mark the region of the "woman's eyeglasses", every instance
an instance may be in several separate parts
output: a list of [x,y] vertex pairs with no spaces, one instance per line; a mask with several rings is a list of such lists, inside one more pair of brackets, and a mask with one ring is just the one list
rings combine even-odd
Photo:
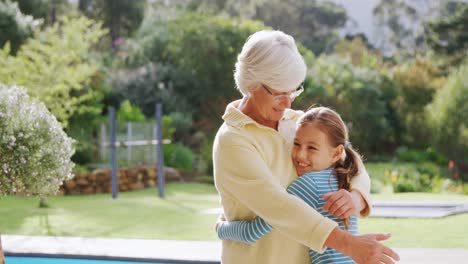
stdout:
[[303,83],[296,89],[296,90],[286,94],[282,94],[276,95],[271,92],[264,84],[261,84],[262,88],[268,93],[273,96],[273,99],[278,102],[282,101],[286,99],[292,100],[291,101],[291,102],[295,100],[295,98],[299,96],[304,90]]

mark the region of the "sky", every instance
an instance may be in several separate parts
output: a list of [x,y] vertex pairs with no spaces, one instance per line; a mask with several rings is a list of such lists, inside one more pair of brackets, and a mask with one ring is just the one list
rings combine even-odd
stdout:
[[375,6],[379,1],[377,0],[331,0],[331,1],[341,5],[345,8],[347,12],[349,17],[356,22],[357,28],[347,28],[353,33],[357,33],[361,32],[365,33],[368,38],[372,43],[373,37],[373,31],[374,29],[372,23],[373,18],[372,11]]

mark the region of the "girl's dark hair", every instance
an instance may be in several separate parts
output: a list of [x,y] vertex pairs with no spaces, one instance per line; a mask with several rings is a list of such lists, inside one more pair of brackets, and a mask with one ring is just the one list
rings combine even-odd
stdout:
[[[316,124],[321,131],[326,134],[329,142],[331,146],[336,147],[340,145],[344,145],[345,158],[340,158],[336,163],[332,165],[333,169],[333,173],[337,176],[338,184],[338,188],[350,191],[350,180],[359,174],[359,163],[362,162],[361,156],[352,148],[349,142],[348,129],[338,113],[331,109],[326,107],[312,107],[298,120],[298,127],[312,123]],[[344,223],[347,228],[349,224],[349,219],[345,219]]]

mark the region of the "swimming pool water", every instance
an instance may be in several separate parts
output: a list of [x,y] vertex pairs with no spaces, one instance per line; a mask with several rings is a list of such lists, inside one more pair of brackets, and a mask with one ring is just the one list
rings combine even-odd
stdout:
[[35,257],[34,257],[6,256],[5,260],[7,264],[166,264],[159,262],[142,262],[128,261],[100,260],[82,259],[60,258]]

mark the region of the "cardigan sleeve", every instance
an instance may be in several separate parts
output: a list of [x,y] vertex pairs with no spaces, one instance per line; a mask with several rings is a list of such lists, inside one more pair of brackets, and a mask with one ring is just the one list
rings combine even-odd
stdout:
[[372,201],[370,195],[370,178],[362,162],[360,162],[359,165],[359,175],[355,177],[351,180],[351,186],[350,190],[352,191],[356,191],[361,194],[365,203],[365,207],[360,213],[360,217],[364,217],[368,216],[371,212],[372,206]]
[[[219,223],[218,230],[218,237],[222,240],[232,240],[250,244],[257,242],[260,238],[272,231],[272,226],[267,223],[260,217],[256,217],[253,221],[224,221]],[[317,211],[319,202],[318,192],[310,177],[304,176],[297,179],[287,188],[287,192],[300,198]]]
[[218,189],[223,191],[234,197],[240,202],[271,225],[277,230],[289,237],[308,247],[320,252],[324,251],[324,244],[330,233],[338,225],[333,221],[324,217],[318,212],[310,207],[303,201],[287,192],[279,183],[274,180],[272,173],[260,154],[253,145],[238,143],[240,144],[222,144],[222,147],[215,146],[214,156],[215,183]]

